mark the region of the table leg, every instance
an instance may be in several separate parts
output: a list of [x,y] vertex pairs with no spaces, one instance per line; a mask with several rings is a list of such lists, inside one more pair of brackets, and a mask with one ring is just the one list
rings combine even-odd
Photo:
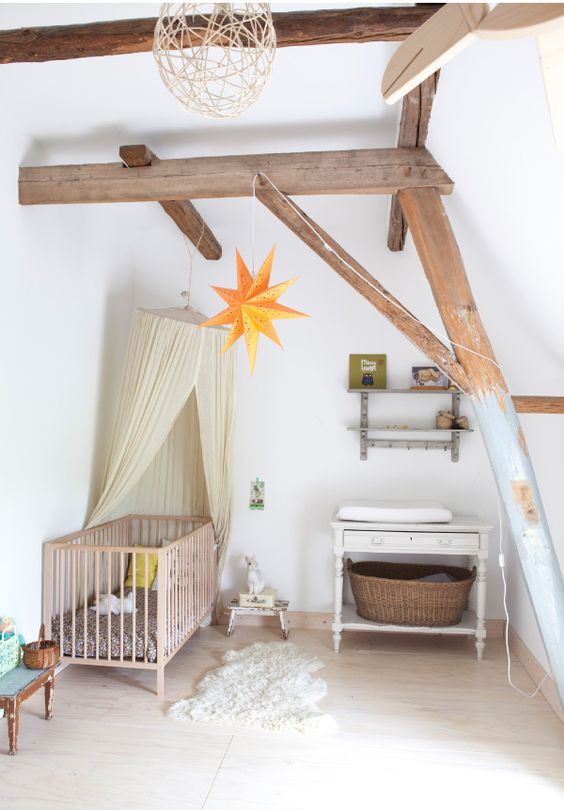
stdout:
[[231,636],[234,630],[236,618],[236,614],[235,610],[231,610],[230,612],[230,616],[227,631],[227,637]]
[[287,613],[285,609],[279,612],[282,633],[283,637],[287,640],[289,635],[289,628],[287,620]]
[[53,712],[54,690],[54,685],[55,681],[53,672],[49,677],[45,684],[44,690],[45,708],[45,719],[49,721],[52,717]]
[[19,723],[19,701],[15,698],[7,702],[8,735],[9,741],[9,755],[16,755],[17,750]]
[[479,558],[477,562],[476,595],[476,613],[477,617],[476,632],[476,645],[477,660],[482,661],[485,647],[486,631],[485,619],[486,607],[486,559]]
[[332,624],[334,652],[339,652],[342,632],[342,604],[343,582],[343,552],[335,554],[334,594],[334,620]]

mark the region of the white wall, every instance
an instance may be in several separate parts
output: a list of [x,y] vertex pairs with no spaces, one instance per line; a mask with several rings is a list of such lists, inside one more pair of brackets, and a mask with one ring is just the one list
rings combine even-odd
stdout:
[[[393,44],[281,50],[270,83],[257,106],[238,122],[210,122],[185,114],[161,88],[149,55],[2,68],[1,99],[9,124],[1,192],[3,270],[8,284],[5,353],[4,422],[7,426],[2,463],[6,537],[15,538],[0,595],[0,611],[12,612],[29,633],[37,617],[38,597],[21,588],[23,582],[40,582],[40,541],[81,524],[101,456],[132,306],[178,305],[187,279],[187,249],[176,228],[156,205],[19,209],[14,197],[17,164],[114,159],[119,143],[147,142],[161,157],[270,151],[387,146],[395,142],[398,110],[385,107],[378,98],[379,79]],[[348,355],[352,352],[386,352],[390,385],[407,385],[409,367],[422,356],[257,203],[257,262],[277,242],[273,280],[301,276],[283,301],[312,315],[310,319],[279,324],[285,352],[261,338],[255,376],[249,376],[244,349],[240,345],[233,540],[223,583],[230,592],[245,582],[240,555],[255,550],[265,573],[296,610],[330,610],[332,573],[328,522],[338,500],[352,496],[437,498],[458,512],[474,512],[495,525],[497,494],[479,434],[463,437],[459,464],[441,452],[372,450],[366,463],[359,460],[357,437],[344,429],[358,418],[358,399],[346,392]],[[561,329],[562,273],[561,188],[564,158],[553,147],[533,43],[477,43],[443,70],[431,126],[429,146],[457,183],[453,196],[446,201],[481,312],[514,393],[563,393],[564,363]],[[300,199],[302,206],[413,311],[439,330],[440,323],[411,242],[401,255],[386,250],[388,199],[339,197]],[[194,262],[193,305],[211,315],[222,306],[208,284],[233,285],[235,245],[250,257],[251,200],[200,201],[198,205],[225,248],[219,263]],[[523,420],[559,553],[564,556],[562,483],[563,417],[527,416]],[[99,5],[2,7],[3,27],[100,19]],[[542,647],[515,558],[509,558],[512,619],[518,633],[540,658]],[[387,421],[424,420],[432,402],[374,400],[371,407]],[[249,481],[258,475],[266,480],[266,509],[262,514],[248,511]],[[490,561],[489,617],[502,616],[496,551]],[[105,18],[155,13],[153,5],[104,6]]]
[[0,567],[0,615],[11,615],[27,639],[36,638],[41,614],[41,551],[43,541],[80,528],[100,482],[132,309],[132,273],[128,240],[110,206],[66,207],[19,207],[17,199],[18,165],[64,162],[65,156],[36,146],[18,115],[22,98],[32,87],[26,82],[1,81],[0,86],[0,107],[3,111],[0,198],[0,230],[2,293],[0,307],[0,350],[2,377],[0,404],[0,521],[2,541],[2,563]]

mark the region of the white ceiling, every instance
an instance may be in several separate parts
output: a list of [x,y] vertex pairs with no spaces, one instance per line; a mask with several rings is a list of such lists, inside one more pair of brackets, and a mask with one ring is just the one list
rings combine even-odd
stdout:
[[[84,150],[108,148],[107,160],[113,159],[116,143],[148,141],[165,156],[229,153],[231,140],[248,144],[244,151],[268,151],[268,144],[286,141],[290,150],[293,143],[311,140],[313,149],[331,148],[347,131],[352,147],[393,145],[399,109],[386,106],[380,97],[379,86],[382,71],[396,44],[373,43],[364,45],[324,46],[280,49],[276,55],[273,74],[258,103],[236,121],[214,121],[190,114],[164,89],[150,53],[2,67],[2,80],[14,78],[26,91],[17,115],[21,126],[48,150],[57,152],[64,146],[65,162],[73,161],[73,148],[79,144],[81,161],[93,158]],[[0,6],[0,27],[4,29],[25,26],[83,23],[105,19],[157,16],[159,4],[104,4],[4,4]],[[344,7],[348,4],[273,4],[273,9]]]

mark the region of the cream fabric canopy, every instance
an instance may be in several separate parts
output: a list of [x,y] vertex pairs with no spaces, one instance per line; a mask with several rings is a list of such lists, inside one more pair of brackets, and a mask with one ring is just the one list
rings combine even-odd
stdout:
[[219,574],[222,570],[229,536],[231,504],[231,461],[234,419],[235,373],[234,352],[220,355],[225,336],[224,330],[197,327],[205,318],[192,310],[175,309],[137,310],[131,330],[120,398],[101,494],[88,522],[89,527],[128,513],[211,515],[217,537]]

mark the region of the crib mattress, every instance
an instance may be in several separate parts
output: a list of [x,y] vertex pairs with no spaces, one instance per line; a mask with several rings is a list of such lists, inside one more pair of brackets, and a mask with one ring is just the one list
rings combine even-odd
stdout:
[[[126,614],[123,618],[123,660],[131,660],[133,648],[135,643],[135,658],[141,660],[145,659],[145,612],[144,589],[139,589],[136,593],[137,611],[136,615],[135,642],[133,637],[133,614]],[[157,591],[149,591],[147,603],[147,661],[157,662]],[[96,612],[89,609],[87,613],[86,630],[86,658],[96,658]],[[112,615],[110,634],[111,658],[119,660],[121,655],[120,630],[121,615]],[[84,657],[84,612],[80,608],[75,614],[75,638],[74,653],[75,657]],[[99,616],[99,627],[98,658],[108,659],[108,616]],[[63,655],[73,656],[72,633],[72,612],[63,613]],[[60,615],[52,618],[52,638],[60,644]]]
[[378,523],[447,523],[451,521],[453,516],[451,511],[444,507],[441,503],[432,501],[395,501],[351,500],[340,503],[337,515],[338,520]]

